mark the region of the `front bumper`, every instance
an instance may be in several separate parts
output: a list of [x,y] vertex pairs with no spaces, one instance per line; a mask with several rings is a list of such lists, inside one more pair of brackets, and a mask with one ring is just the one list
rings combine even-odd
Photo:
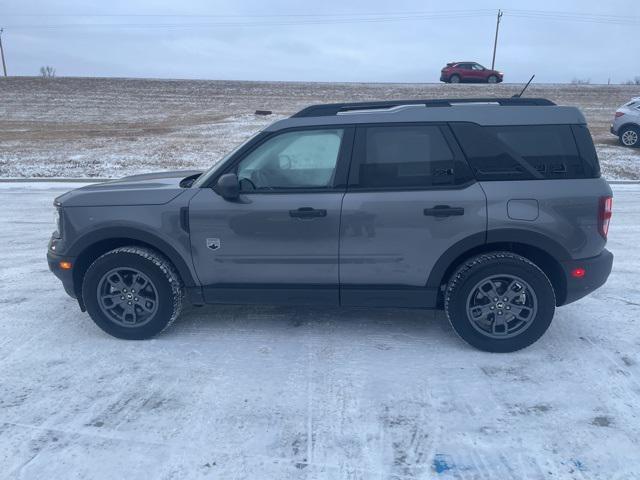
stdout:
[[67,270],[60,268],[60,261],[66,261],[71,262],[72,266],[74,264],[75,258],[55,254],[48,250],[47,255],[47,261],[50,269],[58,279],[60,279],[67,294],[73,298],[77,298],[74,282],[73,268]]
[[[561,263],[565,275],[566,283],[566,293],[565,298],[561,305],[565,305],[573,302],[589,294],[604,284],[607,280],[612,269],[613,259],[613,254],[605,249],[597,256],[585,259],[567,261]],[[570,273],[577,268],[581,268],[585,270],[584,276],[580,278],[576,278]]]

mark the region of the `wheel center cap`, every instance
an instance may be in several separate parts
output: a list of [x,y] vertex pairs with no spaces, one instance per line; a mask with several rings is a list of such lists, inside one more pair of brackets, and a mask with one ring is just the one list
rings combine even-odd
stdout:
[[504,306],[505,305],[501,302],[499,302],[496,304],[497,308],[502,309]]
[[128,299],[131,299],[132,297],[131,293],[130,295],[129,293],[127,296]]

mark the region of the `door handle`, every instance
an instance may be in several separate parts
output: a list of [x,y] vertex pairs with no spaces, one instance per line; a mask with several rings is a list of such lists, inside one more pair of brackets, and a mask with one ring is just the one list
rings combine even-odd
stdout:
[[460,207],[452,207],[448,205],[437,205],[432,208],[426,208],[423,212],[425,216],[443,217],[454,216],[459,216],[464,215],[464,208]]
[[313,218],[326,217],[327,213],[326,209],[315,209],[311,207],[303,207],[296,210],[289,210],[289,216],[296,218]]

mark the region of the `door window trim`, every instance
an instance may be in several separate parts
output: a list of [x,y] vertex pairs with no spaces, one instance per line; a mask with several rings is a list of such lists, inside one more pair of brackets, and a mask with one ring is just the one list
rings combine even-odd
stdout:
[[[446,122],[386,122],[380,123],[358,124],[354,136],[352,156],[349,171],[349,175],[347,187],[347,192],[351,193],[360,192],[380,192],[419,191],[456,190],[461,190],[469,187],[477,182],[459,145]],[[395,127],[417,126],[433,126],[438,127],[443,136],[446,143],[453,155],[453,162],[464,167],[464,175],[455,173],[455,183],[450,185],[416,186],[364,187],[357,186],[355,179],[356,168],[360,165],[365,157],[365,129],[373,127]],[[459,177],[465,181],[458,181]]]
[[293,127],[272,132],[256,138],[248,148],[242,149],[224,165],[220,170],[203,188],[210,188],[214,186],[221,175],[233,172],[241,161],[266,142],[276,137],[286,133],[301,131],[336,130],[344,130],[337,158],[333,183],[330,187],[314,187],[284,188],[246,192],[241,192],[241,195],[248,194],[286,194],[309,193],[327,193],[344,192],[346,189],[349,165],[351,160],[355,133],[355,127],[351,125],[324,125],[316,126]]

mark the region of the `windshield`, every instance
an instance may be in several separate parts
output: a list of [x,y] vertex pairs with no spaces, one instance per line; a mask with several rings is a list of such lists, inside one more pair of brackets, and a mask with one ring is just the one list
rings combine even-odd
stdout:
[[255,138],[263,132],[259,131],[250,137],[246,140],[237,145],[228,153],[221,159],[216,162],[195,181],[192,186],[194,188],[199,188],[203,185],[207,183],[210,178],[214,175],[220,167],[246,144]]

